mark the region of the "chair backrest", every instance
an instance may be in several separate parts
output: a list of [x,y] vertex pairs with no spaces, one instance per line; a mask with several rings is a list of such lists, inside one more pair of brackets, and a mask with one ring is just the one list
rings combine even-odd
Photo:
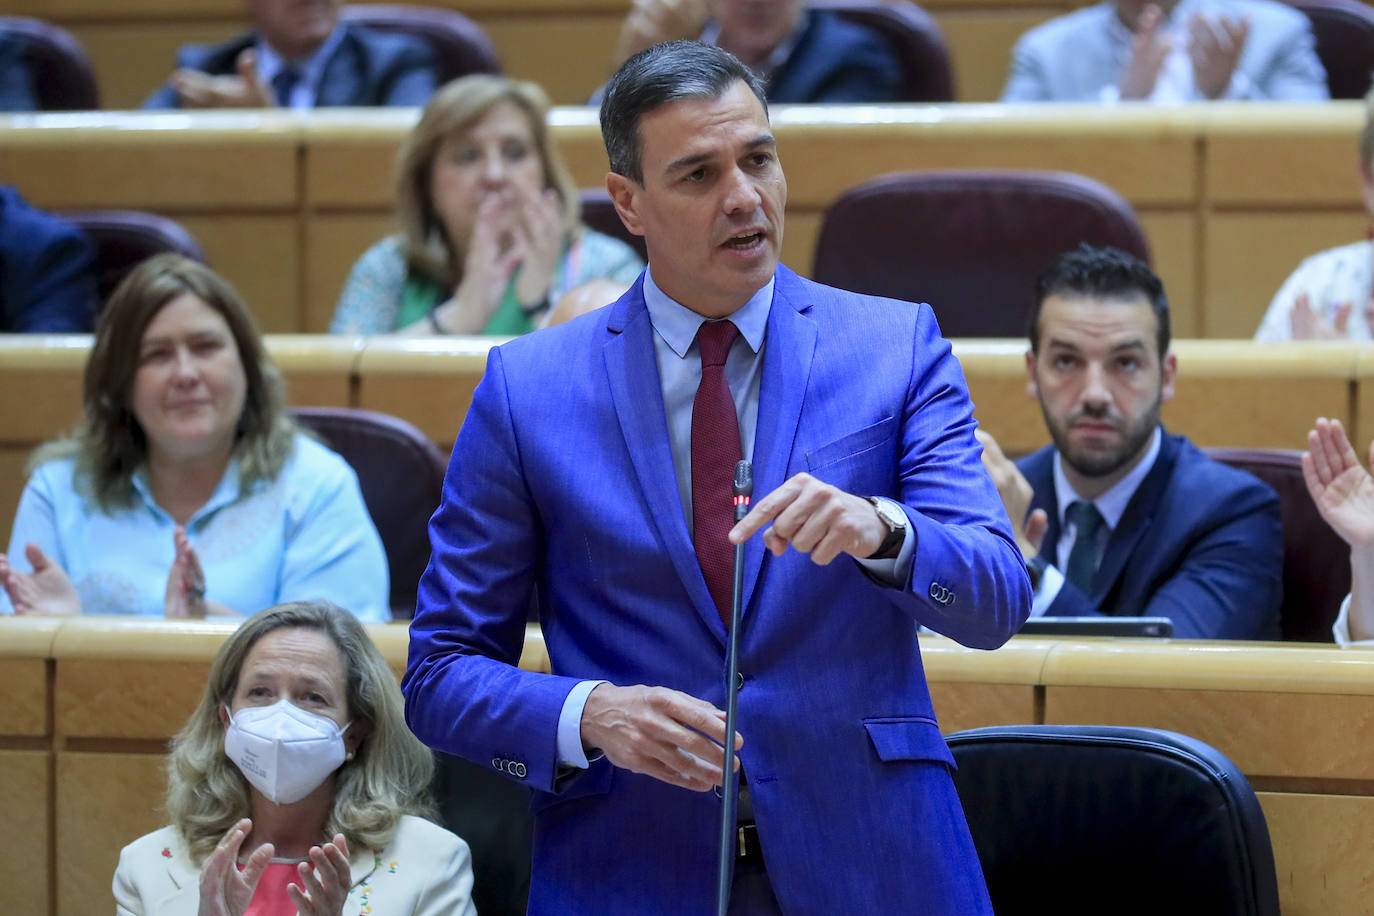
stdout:
[[1204,451],[1215,460],[1250,473],[1271,486],[1278,494],[1281,506],[1284,544],[1283,601],[1280,611],[1282,639],[1330,643],[1333,639],[1331,627],[1338,613],[1340,604],[1351,587],[1349,548],[1321,516],[1306,486],[1301,467],[1299,450],[1208,448]]
[[497,773],[489,766],[481,766],[442,752],[436,752],[434,777],[431,786],[440,824],[465,839],[471,851],[474,880],[472,894],[474,906],[481,916],[522,916],[526,913],[530,883],[533,826],[530,789]]
[[77,226],[91,239],[97,250],[98,291],[102,305],[127,273],[148,257],[165,252],[175,252],[205,264],[205,258],[200,246],[185,228],[172,219],[148,212],[123,210],[95,210],[91,211],[66,211],[58,214],[65,220]]
[[87,54],[74,36],[65,29],[38,19],[23,17],[0,17],[0,32],[15,40],[21,47],[24,57],[32,71],[34,86],[41,110],[90,110],[98,108],[99,100],[96,79]]
[[1369,91],[1374,70],[1374,9],[1358,0],[1287,0],[1290,4],[1305,14],[1310,20],[1314,34],[1317,54],[1326,72],[1329,91],[1333,99],[1360,99]]
[[958,768],[954,777],[997,915],[1053,913],[1063,916],[1109,913],[1116,914],[1206,913],[1210,916],[1279,916],[1278,893],[1273,855],[1264,815],[1248,781],[1227,757],[1201,741],[1159,729],[1088,726],[1023,725],[975,729],[949,735],[948,742]]
[[431,556],[427,522],[440,503],[446,463],[443,454],[422,432],[408,422],[386,414],[351,408],[319,407],[294,407],[289,412],[298,422],[346,460],[357,475],[365,503],[387,553],[390,581],[392,619],[408,619],[414,615],[419,580]]
[[341,8],[341,19],[381,32],[397,32],[421,37],[431,45],[438,69],[436,75],[439,85],[471,73],[500,74],[503,70],[495,47],[485,32],[472,20],[455,10],[430,7],[384,4],[347,5]]
[[582,189],[580,193],[581,219],[584,225],[598,232],[624,241],[636,250],[642,259],[648,260],[644,237],[633,234],[623,224],[606,189]]
[[825,210],[816,246],[813,276],[819,282],[858,292],[932,304],[946,337],[1024,337],[1034,298],[1034,279],[1059,256],[1085,242],[1116,247],[1149,261],[1146,239],[1130,205],[1109,187],[1083,176],[1058,171],[951,170],[891,174],[867,181],[843,193]]
[[904,89],[899,100],[906,102],[948,102],[954,100],[954,82],[948,49],[940,29],[931,16],[919,6],[907,0],[816,0],[810,4],[810,8],[834,12],[844,19],[866,27],[880,34],[891,44],[901,63],[904,74]]

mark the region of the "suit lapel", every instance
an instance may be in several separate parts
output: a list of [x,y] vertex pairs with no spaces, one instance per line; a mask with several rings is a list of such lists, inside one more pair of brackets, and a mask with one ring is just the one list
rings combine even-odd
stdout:
[[[804,284],[786,267],[779,265],[765,339],[755,439],[752,458],[755,503],[786,481],[818,337],[815,325],[804,313],[811,307]],[[760,574],[765,552],[762,536],[755,536],[746,543],[743,597],[743,606],[747,609]]]
[[677,485],[654,348],[652,325],[643,300],[641,280],[611,307],[606,326],[611,335],[603,350],[609,387],[629,455],[653,525],[695,607],[717,638],[723,643],[725,634],[716,606],[706,586],[685,521],[685,515]]
[[345,24],[342,38],[325,65],[319,86],[316,107],[346,106],[358,104],[362,76],[357,63],[359,55],[354,43],[356,39]]

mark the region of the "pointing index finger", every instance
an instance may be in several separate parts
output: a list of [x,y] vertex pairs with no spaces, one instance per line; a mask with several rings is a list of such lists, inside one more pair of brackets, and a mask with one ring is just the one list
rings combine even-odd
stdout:
[[795,497],[795,485],[789,480],[753,505],[749,512],[730,530],[729,539],[732,544],[741,544],[771,521],[787,507]]

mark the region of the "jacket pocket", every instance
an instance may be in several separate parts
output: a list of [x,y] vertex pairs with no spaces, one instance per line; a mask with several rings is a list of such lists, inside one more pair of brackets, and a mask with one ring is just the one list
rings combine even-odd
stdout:
[[806,461],[809,472],[813,472],[862,453],[891,441],[897,418],[889,416],[878,422],[843,436],[806,453]]
[[551,793],[537,790],[532,793],[530,811],[533,815],[562,803],[577,799],[604,795],[609,792],[614,779],[614,766],[604,756],[590,762],[588,769],[569,774],[557,783],[557,791]]
[[933,719],[921,716],[889,717],[864,719],[863,723],[876,753],[881,761],[918,760],[943,763],[952,770],[957,768],[945,740]]

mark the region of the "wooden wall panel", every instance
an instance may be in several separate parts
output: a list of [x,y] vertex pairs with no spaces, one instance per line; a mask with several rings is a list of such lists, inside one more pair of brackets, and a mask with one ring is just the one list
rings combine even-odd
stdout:
[[425,339],[410,342],[376,339],[362,353],[357,406],[396,415],[414,424],[445,450],[452,445],[471,400],[472,394],[485,369],[487,352],[491,339],[469,338],[455,347],[450,342]]
[[56,847],[61,851],[56,866],[58,912],[63,916],[108,916],[112,907],[111,883],[121,848],[142,835],[167,824],[163,807],[166,791],[163,755],[156,754],[80,753],[64,752],[57,755]]
[[1305,258],[1327,248],[1362,239],[1369,219],[1358,206],[1356,192],[1351,188],[1348,208],[1329,212],[1217,212],[1206,218],[1204,322],[1198,329],[1198,337],[1252,339],[1271,302],[1285,280]]
[[[12,750],[0,749],[0,804],[5,812],[5,827],[8,837],[4,855],[0,855],[0,887],[4,887],[13,912],[37,916],[51,912],[50,878],[53,870],[49,805],[53,796],[50,753],[46,751]],[[102,912],[103,916],[111,910],[107,903]]]
[[[66,24],[86,50],[98,79],[101,107],[107,110],[136,109],[163,84],[174,70],[178,48],[184,44],[218,42],[246,27],[240,20],[242,5],[227,3],[229,16],[206,21],[184,20],[184,10],[166,10],[158,20],[85,21]],[[107,17],[112,10],[109,3],[103,5]],[[49,12],[42,15],[52,19],[54,14]]]
[[1025,31],[1058,14],[1061,10],[1027,8],[1010,10],[970,9],[961,4],[952,4],[942,10],[935,4],[921,4],[933,14],[950,50],[954,74],[956,99],[963,102],[995,101],[1000,97],[1009,74],[1012,49],[1016,41]]
[[51,706],[47,678],[47,660],[43,657],[22,658],[0,657],[0,736],[17,736],[36,737],[49,735],[48,711]]
[[301,223],[295,213],[284,212],[269,215],[195,214],[172,214],[199,242],[211,267],[231,281],[263,333],[292,333],[304,327],[299,301],[298,285],[302,274]]
[[1137,212],[1138,218],[1145,232],[1150,249],[1152,268],[1161,279],[1169,298],[1172,335],[1177,339],[1201,336],[1205,301],[1196,256],[1200,233],[1199,220],[1193,211],[1149,209]]
[[171,737],[184,725],[203,693],[209,670],[208,661],[168,661],[105,659],[63,659],[58,663],[56,686],[55,729],[63,737],[163,740]]
[[304,330],[310,333],[323,333],[327,331],[346,281],[355,262],[371,246],[396,230],[395,220],[389,212],[373,214],[322,214],[311,220],[306,248],[306,281]]
[[1286,916],[1327,916],[1339,913],[1367,912],[1374,883],[1374,859],[1354,851],[1374,849],[1374,798],[1350,796],[1260,792],[1259,797],[1268,825],[1275,858],[1281,911]]

